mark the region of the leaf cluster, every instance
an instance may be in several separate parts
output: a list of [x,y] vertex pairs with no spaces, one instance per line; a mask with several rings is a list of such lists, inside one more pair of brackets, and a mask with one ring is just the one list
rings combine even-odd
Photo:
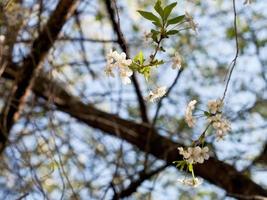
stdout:
[[155,25],[155,29],[151,29],[152,36],[151,36],[154,42],[159,42],[160,38],[168,38],[168,36],[177,34],[180,31],[176,30],[167,28],[171,25],[177,25],[183,21],[185,17],[185,15],[175,16],[177,17],[170,17],[172,16],[171,14],[173,10],[176,6],[177,2],[172,3],[166,6],[167,7],[162,7],[161,2],[160,0],[159,0],[155,3],[154,8],[156,14],[155,14],[151,12],[139,10],[138,11],[144,18],[150,21]]
[[160,65],[164,63],[163,60],[159,60],[155,59],[150,62],[147,64],[146,65],[144,55],[142,51],[141,51],[134,57],[133,62],[129,67],[134,71],[140,72],[139,73],[144,75],[145,79],[148,80],[150,76],[151,67]]

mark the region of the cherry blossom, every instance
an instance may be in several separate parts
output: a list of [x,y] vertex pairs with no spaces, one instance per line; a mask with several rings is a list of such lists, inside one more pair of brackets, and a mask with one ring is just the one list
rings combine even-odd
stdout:
[[145,99],[151,102],[154,102],[162,97],[166,94],[166,89],[168,89],[164,86],[160,86],[162,87],[158,87],[152,91],[149,92],[149,94]]
[[191,164],[198,163],[202,163],[209,158],[209,148],[207,147],[202,148],[199,146],[195,146],[197,147],[190,147],[186,150],[182,147],[178,147],[179,153],[183,156],[187,163]]
[[192,100],[192,102],[191,100],[187,106],[185,116],[185,120],[189,127],[193,127],[195,125],[196,121],[192,114],[194,109],[195,109],[195,105],[197,102],[196,100]]
[[212,100],[208,102],[208,108],[210,112],[214,114],[221,111],[223,104],[222,100],[220,99],[216,99],[218,100]]
[[216,135],[218,139],[222,139],[226,134],[228,132],[231,130],[231,126],[230,122],[226,119],[222,117],[222,114],[218,114],[214,115],[208,118],[208,120],[212,125],[213,127],[216,131]]
[[131,82],[130,76],[131,77],[133,73],[131,69],[130,70],[129,65],[131,65],[132,61],[131,59],[126,59],[126,55],[123,51],[120,55],[117,51],[114,51],[110,50],[110,51],[107,55],[107,65],[105,69],[105,72],[107,76],[115,77],[114,76],[113,69],[117,67],[119,70],[119,74],[122,80],[122,83],[125,84],[130,84]]
[[178,179],[178,182],[182,183],[184,185],[192,187],[197,187],[201,184],[202,184],[203,181],[197,178],[185,178],[183,179]]

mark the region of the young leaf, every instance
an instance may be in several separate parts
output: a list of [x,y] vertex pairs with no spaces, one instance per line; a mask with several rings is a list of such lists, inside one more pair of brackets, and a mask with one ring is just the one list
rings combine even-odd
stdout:
[[141,50],[138,55],[138,59],[141,65],[143,65],[144,61],[144,59],[143,52]]
[[152,13],[150,12],[138,10],[139,13],[145,18],[151,21],[154,21],[160,23],[160,19]]
[[187,163],[183,162],[180,167],[180,169],[182,172],[184,168],[186,164]]
[[157,27],[161,27],[161,24],[159,22],[155,21],[151,22]]
[[179,33],[179,31],[177,30],[171,30],[166,33],[168,35],[173,35]]
[[164,17],[164,12],[162,7],[161,6],[161,2],[162,1],[158,0],[155,5],[154,8],[156,12],[160,15],[163,20]]
[[151,29],[152,34],[159,34],[160,32],[153,29]]
[[185,17],[185,15],[182,15],[171,19],[167,21],[167,26],[172,24],[176,24],[182,21]]
[[166,20],[169,16],[174,7],[177,5],[177,2],[173,3],[172,3],[168,5],[164,8],[164,19]]

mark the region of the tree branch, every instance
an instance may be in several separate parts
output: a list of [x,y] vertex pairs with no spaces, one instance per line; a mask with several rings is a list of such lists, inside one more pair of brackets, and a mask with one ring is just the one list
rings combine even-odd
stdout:
[[[36,78],[33,90],[35,94],[46,99],[52,99],[57,108],[62,111],[67,113],[78,120],[94,128],[96,128],[111,135],[125,140],[133,145],[137,146],[141,150],[145,152],[146,150],[146,143],[149,142],[149,153],[160,159],[164,160],[170,166],[174,160],[182,159],[177,150],[177,147],[183,145],[174,142],[160,135],[146,123],[138,123],[120,118],[116,115],[112,114],[96,109],[91,105],[87,105],[80,101],[79,98],[71,95],[57,82],[47,79],[46,76],[40,73],[40,75]],[[227,193],[234,194],[250,195],[251,196],[256,195],[267,196],[267,191],[262,188],[245,175],[238,171],[232,166],[216,159],[212,157],[203,164],[196,165],[194,169],[195,169],[196,174],[202,177],[212,183],[226,190]],[[4,77],[12,77],[12,74],[16,73],[10,69],[4,73]],[[149,141],[147,141],[147,136],[151,130],[152,133]]]
[[38,71],[41,66],[42,62],[48,53],[50,49],[55,41],[63,26],[69,17],[73,13],[78,1],[76,0],[60,0],[54,11],[51,15],[46,25],[45,25],[38,38],[35,39],[32,45],[31,52],[28,57],[25,58],[22,65],[17,73],[16,79],[12,88],[10,96],[2,112],[0,120],[0,153],[2,153],[5,148],[8,138],[9,133],[12,127],[19,117],[20,110],[23,107],[26,96],[32,85],[34,79],[34,75],[38,73]]

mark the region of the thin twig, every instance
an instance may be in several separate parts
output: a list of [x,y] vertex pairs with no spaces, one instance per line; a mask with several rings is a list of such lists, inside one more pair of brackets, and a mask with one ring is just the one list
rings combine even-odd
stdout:
[[239,44],[238,39],[237,22],[237,16],[236,5],[235,0],[233,0],[233,4],[234,18],[234,27],[235,35],[236,51],[235,56],[230,65],[231,66],[228,78],[226,84],[222,99],[222,101],[225,99],[226,93],[228,89],[229,83],[232,76],[233,71],[236,65],[236,63],[239,53]]

